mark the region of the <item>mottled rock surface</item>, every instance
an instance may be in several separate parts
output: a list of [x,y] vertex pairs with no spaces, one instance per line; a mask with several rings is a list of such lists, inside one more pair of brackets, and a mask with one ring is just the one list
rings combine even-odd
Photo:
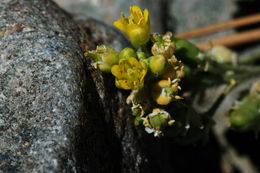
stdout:
[[79,117],[83,112],[83,96],[81,88],[82,82],[85,75],[83,71],[83,59],[82,52],[79,46],[82,38],[80,34],[77,26],[70,18],[70,17],[59,8],[52,1],[46,0],[1,0],[0,5],[0,137],[0,172],[76,172],[76,162],[75,149],[76,133],[79,128]]
[[[108,43],[118,49],[122,48],[122,41],[126,45],[127,41],[112,29],[99,22],[89,21],[85,24],[84,28],[89,37],[84,39],[78,27],[65,12],[60,9],[51,0],[5,0],[0,2],[0,50],[1,54],[0,63],[0,142],[0,172],[7,172],[122,172],[143,172],[145,160],[138,143],[131,119],[128,112],[128,108],[125,104],[125,96],[115,88],[113,79],[108,76],[103,77],[99,71],[94,69],[84,57],[82,49],[94,49],[94,44]],[[87,39],[91,42],[83,42]]]

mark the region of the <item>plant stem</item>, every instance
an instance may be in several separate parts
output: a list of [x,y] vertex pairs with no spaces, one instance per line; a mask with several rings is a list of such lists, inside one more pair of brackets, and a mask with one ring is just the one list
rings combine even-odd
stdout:
[[239,58],[238,63],[238,64],[242,65],[246,65],[251,64],[258,60],[260,60],[260,53],[258,54],[256,54],[252,55]]

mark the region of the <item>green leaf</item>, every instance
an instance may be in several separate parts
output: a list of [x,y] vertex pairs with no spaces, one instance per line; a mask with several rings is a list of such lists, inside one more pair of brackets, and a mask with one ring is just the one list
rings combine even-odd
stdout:
[[198,56],[201,51],[193,44],[190,42],[186,40],[178,38],[172,38],[172,41],[174,41],[176,45],[175,56],[183,62],[183,63],[193,67],[195,67],[200,63],[200,59],[198,59]]
[[255,130],[260,126],[260,111],[259,113],[260,105],[260,98],[255,95],[250,94],[250,95],[244,97],[239,104],[235,110],[231,112],[230,119],[231,126],[236,130],[240,131],[244,131]]

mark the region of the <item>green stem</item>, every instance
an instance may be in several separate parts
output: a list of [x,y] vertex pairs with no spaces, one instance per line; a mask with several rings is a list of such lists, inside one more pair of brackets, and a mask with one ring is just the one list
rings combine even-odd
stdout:
[[230,81],[228,80],[234,79],[238,82],[241,82],[247,79],[255,76],[259,76],[260,74],[260,67],[248,66],[241,66],[243,67],[239,67],[233,70],[233,74],[224,74],[224,80],[226,81]]
[[[236,80],[237,82],[241,82],[245,80],[254,76],[259,76],[260,74],[260,67],[258,66],[251,66],[247,65],[234,66],[231,64],[220,64],[215,62],[211,62],[211,64],[208,70],[209,73],[214,74],[221,77],[223,81],[224,82],[228,82],[232,79]],[[212,80],[212,81],[216,80],[216,78]]]
[[244,65],[251,64],[258,60],[260,60],[260,54],[256,54],[252,55],[239,58],[238,63],[239,64]]

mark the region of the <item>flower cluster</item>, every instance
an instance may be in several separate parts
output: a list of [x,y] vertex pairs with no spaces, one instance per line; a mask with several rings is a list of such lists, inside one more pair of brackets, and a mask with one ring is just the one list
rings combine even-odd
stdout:
[[128,47],[118,51],[108,46],[97,46],[96,50],[88,52],[84,55],[92,57],[95,62],[92,64],[101,71],[111,73],[115,78],[115,83],[116,87],[126,90],[131,90],[131,93],[127,99],[126,102],[131,105],[132,114],[135,118],[135,126],[142,127],[149,133],[154,133],[155,136],[163,136],[165,129],[170,126],[173,126],[175,121],[167,110],[166,107],[174,101],[183,98],[177,94],[180,89],[181,91],[180,83],[181,79],[184,75],[184,67],[181,61],[176,58],[174,54],[176,47],[173,34],[171,33],[166,33],[165,35],[153,34],[150,33],[150,23],[149,14],[147,8],[143,11],[137,6],[132,6],[130,9],[130,15],[128,18],[121,14],[121,19],[114,22],[114,26],[123,31],[133,45],[133,48]]
[[[120,19],[114,22],[113,25],[123,32],[130,41],[132,45],[121,50],[116,50],[106,45],[101,45],[97,46],[96,50],[86,52],[85,56],[92,58],[94,67],[106,73],[110,73],[115,79],[115,85],[117,88],[130,91],[130,95],[126,98],[126,103],[131,106],[133,123],[137,128],[142,130],[157,137],[166,136],[174,137],[176,141],[184,144],[193,143],[207,136],[210,128],[213,124],[212,115],[221,98],[230,91],[239,83],[252,76],[258,76],[260,69],[249,66],[258,59],[253,57],[242,61],[238,60],[237,56],[234,52],[223,46],[213,46],[205,51],[201,51],[198,47],[187,40],[175,37],[172,33],[168,32],[162,35],[150,33],[150,24],[149,13],[147,9],[143,10],[137,6],[132,6],[130,9],[130,16],[126,17],[122,13]],[[257,81],[252,87],[250,92],[241,94],[240,102],[229,112],[230,117],[229,121],[232,128],[240,131],[259,130],[260,114],[259,115],[260,99],[260,85]],[[213,102],[207,100],[212,90],[211,86],[216,86],[221,84],[228,84],[223,93],[218,91],[219,96]],[[240,63],[244,64],[243,68],[240,68]]]

